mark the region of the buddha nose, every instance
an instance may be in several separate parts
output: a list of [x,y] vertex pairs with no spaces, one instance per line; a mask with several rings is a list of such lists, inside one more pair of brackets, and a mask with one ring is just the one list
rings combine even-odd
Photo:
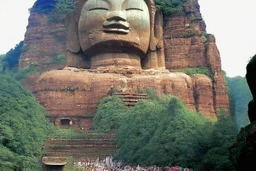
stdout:
[[122,11],[109,11],[107,17],[107,21],[126,21],[127,19],[126,12]]

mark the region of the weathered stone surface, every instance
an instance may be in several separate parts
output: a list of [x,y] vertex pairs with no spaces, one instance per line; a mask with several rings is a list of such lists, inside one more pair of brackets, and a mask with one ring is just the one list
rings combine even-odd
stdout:
[[[24,83],[34,92],[38,100],[43,104],[50,115],[54,123],[58,125],[61,119],[71,119],[78,125],[89,128],[92,123],[92,118],[82,120],[82,116],[94,113],[100,100],[107,95],[113,88],[123,92],[135,92],[139,89],[148,88],[157,89],[159,93],[172,94],[182,99],[191,110],[197,111],[207,118],[216,119],[216,113],[221,109],[229,110],[229,104],[225,81],[221,71],[221,64],[220,55],[213,36],[206,33],[206,27],[200,13],[198,1],[194,0],[185,1],[184,8],[185,15],[177,14],[163,17],[161,13],[157,11],[152,0],[138,1],[140,8],[150,13],[143,13],[143,18],[137,18],[137,14],[142,10],[136,10],[138,5],[134,7],[132,1],[117,1],[110,10],[104,0],[97,4],[92,1],[74,0],[75,10],[67,16],[65,26],[57,24],[49,24],[47,16],[31,13],[28,29],[25,38],[25,43],[37,48],[23,52],[20,62],[21,68],[29,64],[38,64],[39,70],[52,70],[61,67],[54,64],[46,65],[44,59],[52,61],[54,54],[62,52],[66,54],[66,66],[64,70],[45,72],[40,76],[34,75],[26,79]],[[201,67],[209,68],[212,74],[212,79],[205,75],[198,74],[190,76],[177,72],[179,69]],[[54,28],[61,28],[60,36],[66,31],[66,39],[59,43],[52,34]],[[36,36],[42,29],[44,33],[42,39],[37,40]],[[125,11],[119,7],[124,2]],[[66,48],[62,46],[66,40]]]
[[65,65],[65,63],[59,63],[54,61],[57,56],[65,54],[65,29],[64,24],[58,23],[52,23],[48,22],[48,16],[43,14],[39,14],[35,12],[31,12],[29,19],[29,24],[28,24],[25,36],[23,50],[19,62],[19,67],[22,68],[32,65],[39,71],[47,71],[53,69],[62,69]]
[[162,37],[163,27],[162,13],[156,11],[153,0],[139,1],[111,1],[107,3],[104,1],[97,3],[91,0],[84,1],[82,0],[75,0],[75,9],[72,13],[68,15],[66,23],[67,27],[67,66],[81,68],[85,66],[84,68],[96,69],[100,67],[108,68],[112,66],[129,67],[133,67],[139,69],[144,68],[148,69],[153,68],[164,68],[165,66],[163,41]]
[[208,118],[216,119],[215,108],[213,100],[213,89],[212,80],[208,77],[204,75],[198,74],[191,77],[183,73],[164,72],[154,71],[144,71],[140,74],[135,74],[131,76],[127,77],[123,75],[111,73],[90,72],[86,70],[72,70],[59,70],[47,72],[41,75],[40,79],[37,80],[34,93],[39,101],[43,104],[51,116],[57,118],[79,116],[85,116],[96,112],[97,106],[102,98],[110,94],[114,90],[118,92],[136,92],[142,89],[150,88],[155,89],[158,93],[171,94],[176,96],[183,100],[188,107],[193,111],[197,111],[202,115]]

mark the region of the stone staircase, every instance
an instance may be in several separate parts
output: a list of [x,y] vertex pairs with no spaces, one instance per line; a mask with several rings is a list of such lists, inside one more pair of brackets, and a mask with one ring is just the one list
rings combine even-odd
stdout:
[[139,93],[125,92],[117,92],[112,95],[114,95],[118,96],[128,107],[132,107],[135,106],[136,103],[140,100],[146,100],[150,98],[146,95],[148,94],[143,93]]
[[85,158],[92,160],[90,161],[98,160],[102,160],[109,156],[113,155],[117,149],[117,145],[115,141],[115,134],[110,134],[98,133],[91,131],[86,130],[76,137],[68,138],[56,136],[54,136],[46,141],[44,148],[46,152],[45,158],[46,157],[50,158],[63,157],[72,157],[74,161],[84,161]]

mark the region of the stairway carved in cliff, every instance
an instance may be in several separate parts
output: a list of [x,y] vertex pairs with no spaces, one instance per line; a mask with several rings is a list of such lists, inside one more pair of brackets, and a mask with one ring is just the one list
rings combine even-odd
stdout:
[[150,98],[146,95],[148,94],[143,93],[139,93],[125,92],[117,92],[112,94],[115,95],[119,97],[128,107],[132,107],[136,105],[137,102],[141,100],[146,100]]
[[90,159],[90,161],[94,161],[97,159],[102,160],[109,156],[111,156],[114,154],[118,147],[115,141],[115,134],[109,133],[98,133],[91,131],[86,130],[76,137],[68,138],[58,136],[54,136],[46,141],[44,148],[45,149],[46,153],[45,157],[51,158],[61,157],[65,157],[67,158],[72,156],[74,161],[84,161],[85,158]]

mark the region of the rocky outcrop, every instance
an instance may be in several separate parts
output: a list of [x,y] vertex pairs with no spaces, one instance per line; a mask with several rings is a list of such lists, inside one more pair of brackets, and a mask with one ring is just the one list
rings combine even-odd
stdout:
[[50,16],[45,14],[41,14],[33,11],[30,15],[28,24],[27,29],[25,35],[24,44],[19,62],[19,68],[22,68],[31,66],[35,67],[35,71],[42,72],[54,69],[62,69],[65,65],[65,27],[63,23],[54,23],[50,21]]
[[[171,94],[176,96],[183,100],[189,109],[200,113],[207,118],[216,119],[216,110],[214,102],[214,97],[212,80],[207,76],[200,74],[196,74],[191,77],[183,73],[177,72],[171,72],[167,71],[163,72],[155,71],[144,71],[140,74],[135,74],[128,77],[123,75],[111,73],[101,73],[93,71],[83,70],[79,70],[77,69],[73,70],[69,69],[52,71],[44,73],[36,83],[36,85],[34,93],[39,101],[40,101],[52,117],[67,118],[71,118],[75,116],[80,117],[92,114],[96,112],[97,106],[102,98],[114,92],[138,92],[141,90],[149,88],[156,90],[156,92],[164,94]],[[89,125],[77,124],[87,128],[91,126]],[[93,118],[86,118],[89,120]]]
[[[229,112],[229,103],[225,81],[222,73],[220,55],[216,45],[214,36],[206,33],[206,26],[200,13],[199,5],[197,0],[186,0],[184,6],[184,14],[174,14],[170,16],[164,16],[163,24],[163,28],[159,28],[162,23],[159,20],[155,27],[163,32],[162,38],[158,36],[159,42],[155,48],[162,52],[162,47],[164,47],[164,54],[159,56],[165,56],[165,71],[162,67],[160,70],[144,70],[139,67],[119,67],[117,62],[115,66],[106,68],[76,69],[79,68],[89,68],[90,61],[84,64],[80,46],[73,41],[74,37],[67,30],[67,36],[71,37],[71,41],[66,42],[68,47],[76,47],[75,50],[71,51],[65,47],[64,25],[60,23],[50,23],[47,15],[32,13],[29,19],[29,23],[25,37],[25,50],[22,55],[19,65],[20,68],[30,65],[35,65],[39,71],[46,71],[64,68],[64,64],[54,63],[56,55],[65,53],[68,57],[66,64],[72,66],[79,66],[76,68],[65,68],[64,70],[45,72],[40,76],[36,74],[26,79],[24,83],[36,96],[49,113],[53,122],[58,125],[62,119],[69,119],[75,122],[78,126],[89,128],[92,123],[92,117],[86,117],[86,115],[90,115],[95,112],[100,100],[109,94],[111,90],[115,89],[125,93],[136,92],[140,89],[151,88],[155,89],[160,93],[171,94],[177,96],[183,100],[190,110],[195,111],[208,118],[216,119],[216,115],[219,110],[223,109]],[[179,72],[184,69],[192,69],[195,68],[204,68],[209,69],[211,75],[195,74],[189,75]],[[71,23],[65,23],[70,30],[77,28]],[[150,60],[154,62],[154,53],[152,53]],[[67,21],[72,21],[72,15],[69,15]],[[100,65],[106,64],[104,59]],[[120,57],[112,57],[118,60]],[[81,4],[76,6],[81,8]],[[82,2],[77,0],[75,3]]]
[[213,86],[213,97],[214,105],[217,112],[221,109],[229,110],[229,105],[227,92],[226,85],[222,72],[221,65],[221,61],[220,54],[216,45],[215,38],[212,34],[207,34],[205,22],[203,20],[200,11],[200,7],[197,0],[187,0],[184,5],[185,11],[185,15],[178,15],[166,16],[164,20],[164,33],[163,35],[165,47],[166,64],[166,68],[172,71],[179,71],[180,69],[189,68],[204,67],[209,68],[213,76],[212,78]]

